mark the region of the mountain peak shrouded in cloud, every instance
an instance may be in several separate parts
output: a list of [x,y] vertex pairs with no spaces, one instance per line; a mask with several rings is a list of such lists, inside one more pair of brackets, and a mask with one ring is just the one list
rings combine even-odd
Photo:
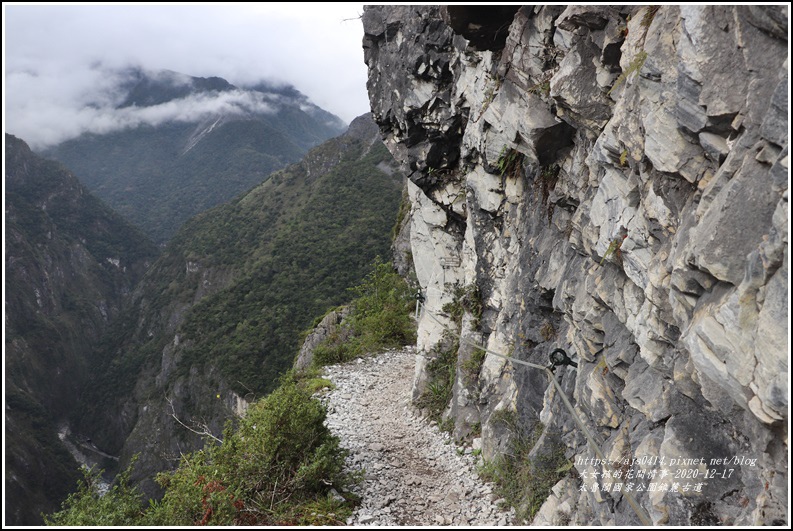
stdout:
[[71,138],[39,148],[39,152],[62,163],[74,171],[89,188],[158,243],[168,240],[185,220],[260,183],[273,171],[298,160],[310,148],[342,132],[347,126],[341,119],[315,105],[295,87],[266,81],[257,82],[250,87],[239,87],[220,77],[195,77],[172,71],[129,68],[107,73],[115,78],[115,86],[94,104],[83,106],[80,127],[73,129]]
[[[118,126],[110,110],[121,104],[128,93],[121,90],[136,65],[158,72],[169,70],[211,80],[215,75],[240,89],[251,88],[260,81],[292,84],[311,101],[348,122],[369,109],[361,42],[360,4],[298,4],[282,3],[153,5],[149,4],[77,5],[3,4],[4,35],[5,109],[6,131],[26,140],[35,151],[88,131],[103,132]],[[124,116],[124,122],[135,122],[134,117]]]
[[[288,108],[297,108],[342,131],[345,125],[341,119],[319,108],[293,86],[260,80],[249,88],[238,87],[219,77],[196,77],[168,70],[152,70],[135,67],[113,70],[94,65],[93,70],[101,73],[102,82],[93,87],[86,87],[86,93],[73,95],[73,101],[80,104],[71,108],[64,106],[57,110],[63,115],[61,120],[51,122],[47,128],[35,121],[9,120],[8,128],[10,132],[28,141],[34,149],[46,149],[86,133],[105,134],[146,125],[155,127],[169,122],[194,123],[225,117],[240,117],[278,113]],[[56,107],[63,102],[42,101],[41,104]],[[40,109],[28,109],[32,115]],[[17,72],[10,75],[32,75]]]
[[140,106],[138,107],[151,106],[186,97],[195,92],[224,92],[234,90],[236,87],[224,79],[217,77],[204,78],[191,76],[170,70],[156,71],[148,71],[138,68],[133,68],[128,71],[129,78],[125,83],[123,88],[127,91],[127,95],[118,107]]

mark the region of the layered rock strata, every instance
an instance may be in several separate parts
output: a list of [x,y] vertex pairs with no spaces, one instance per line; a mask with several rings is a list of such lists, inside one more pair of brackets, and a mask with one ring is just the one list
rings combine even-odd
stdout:
[[[420,322],[414,396],[420,396],[428,384],[427,364],[437,350],[453,343],[454,334],[494,351],[544,365],[553,349],[564,348],[578,364],[555,371],[581,418],[593,429],[607,458],[617,461],[645,458],[629,470],[643,475],[637,503],[654,524],[783,524],[787,523],[788,319],[788,107],[787,6],[525,6],[484,17],[481,11],[430,6],[373,6],[364,10],[364,46],[371,106],[387,145],[410,175],[410,244],[415,272],[426,299]],[[555,487],[535,522],[625,525],[641,523],[621,491],[629,481],[605,478],[609,468],[591,464],[594,455],[543,372],[522,367],[489,354],[480,362],[475,348],[459,340],[456,383],[446,416],[454,420],[454,436],[465,439],[480,424],[486,459],[507,451],[512,432],[502,427],[500,410],[515,412],[525,430],[543,429],[537,448],[560,439],[575,470]],[[465,308],[460,321],[448,310],[456,304]]]

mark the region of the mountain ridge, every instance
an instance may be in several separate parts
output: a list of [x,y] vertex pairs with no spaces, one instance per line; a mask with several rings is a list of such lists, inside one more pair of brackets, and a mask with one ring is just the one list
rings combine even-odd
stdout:
[[[274,389],[279,375],[290,368],[297,350],[300,333],[318,316],[346,300],[346,289],[360,281],[373,258],[389,254],[389,234],[401,199],[402,177],[379,137],[369,115],[354,120],[349,132],[310,150],[301,162],[290,166],[235,199],[195,216],[173,237],[134,292],[126,315],[104,345],[105,362],[75,425],[109,453],[121,454],[122,465],[141,452],[133,479],[143,481],[148,496],[158,495],[150,476],[173,465],[169,458],[184,449],[201,447],[202,438],[176,424],[173,414],[189,425],[197,419],[205,419],[208,429],[219,435],[226,419],[240,413],[247,402]],[[107,428],[92,433],[96,425]]]
[[124,73],[126,80],[121,86],[126,93],[108,114],[108,120],[120,126],[103,133],[87,133],[41,151],[46,156],[60,161],[77,173],[91,190],[158,243],[166,242],[184,221],[206,209],[230,199],[264,180],[272,172],[298,160],[310,148],[342,132],[347,126],[339,118],[319,108],[293,87],[260,82],[251,88],[237,87],[222,78],[200,78],[167,71],[150,72],[134,69]]

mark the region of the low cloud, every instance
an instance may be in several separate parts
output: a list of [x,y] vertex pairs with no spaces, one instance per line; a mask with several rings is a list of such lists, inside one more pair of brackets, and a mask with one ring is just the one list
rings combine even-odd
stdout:
[[[214,116],[227,115],[268,114],[277,112],[280,106],[291,103],[281,96],[241,90],[195,94],[156,105],[141,107],[136,106],[116,107],[125,96],[120,87],[124,80],[124,75],[116,75],[113,83],[105,83],[103,91],[92,90],[93,99],[81,101],[80,94],[72,95],[72,101],[63,101],[70,96],[54,100],[43,99],[32,105],[27,105],[17,109],[13,127],[8,129],[14,134],[29,142],[34,149],[42,149],[86,133],[103,134],[144,125],[156,126],[168,122],[198,122]],[[29,72],[9,76],[8,82],[10,86],[28,84]],[[190,77],[180,78],[167,73],[169,81],[189,83]],[[110,75],[105,70],[103,78],[106,82]]]
[[188,98],[147,109],[116,109],[123,97],[123,71],[137,65],[149,70],[169,70],[196,77],[220,76],[240,88],[262,81],[292,84],[314,103],[347,121],[369,110],[365,87],[366,73],[361,46],[360,4],[266,4],[232,5],[4,5],[6,131],[22,138],[35,148],[56,144],[85,132],[105,132],[147,123],[188,119],[188,112],[210,114],[214,112],[266,112],[280,102],[260,100],[229,91],[210,98]]

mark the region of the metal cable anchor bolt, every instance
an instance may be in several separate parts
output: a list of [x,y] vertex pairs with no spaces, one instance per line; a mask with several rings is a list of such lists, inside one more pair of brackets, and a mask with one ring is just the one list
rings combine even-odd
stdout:
[[548,368],[551,372],[554,372],[556,367],[560,366],[567,365],[577,368],[578,364],[572,360],[566,352],[566,351],[560,348],[558,348],[551,352],[549,357],[551,364]]

